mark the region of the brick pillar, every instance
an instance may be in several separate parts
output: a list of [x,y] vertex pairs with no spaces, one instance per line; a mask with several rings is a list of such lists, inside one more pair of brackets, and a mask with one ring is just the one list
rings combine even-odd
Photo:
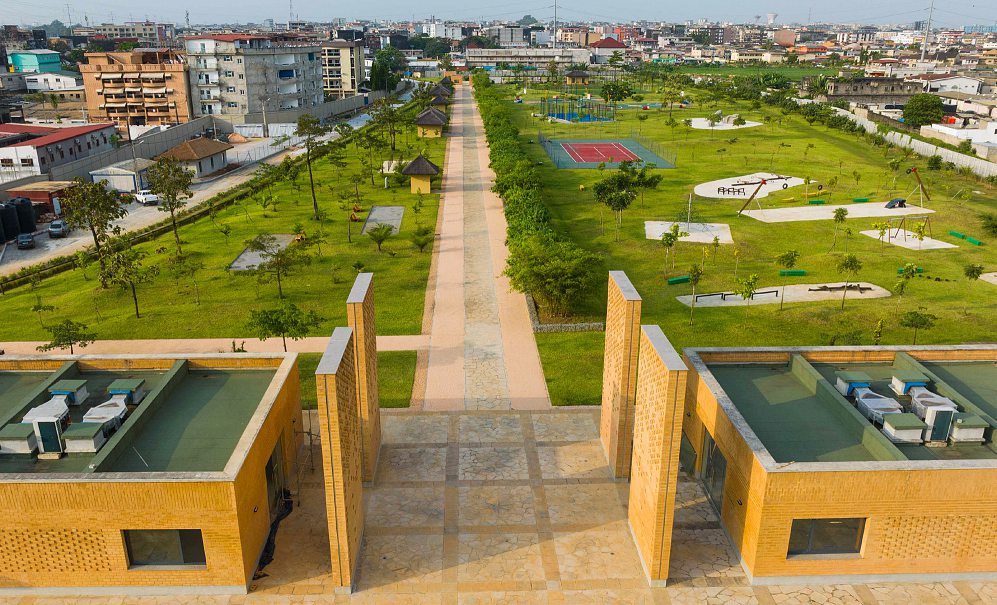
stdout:
[[372,481],[376,470],[381,440],[376,337],[373,273],[360,273],[357,278],[347,300],[347,310],[348,324],[353,333],[353,346],[358,404],[362,435],[362,481]]
[[353,332],[350,328],[338,327],[334,332],[316,370],[317,401],[331,559],[331,574],[338,593],[351,593],[356,574],[364,525],[362,498],[361,424],[356,396]]
[[601,409],[600,434],[610,467],[618,478],[629,478],[633,428],[633,403],[636,386],[638,345],[641,309],[641,298],[623,271],[611,271],[609,275],[604,354],[603,387]]
[[635,416],[628,516],[632,532],[647,576],[652,585],[663,585],[668,576],[681,437],[688,373],[688,368],[657,325],[644,325],[641,329]]

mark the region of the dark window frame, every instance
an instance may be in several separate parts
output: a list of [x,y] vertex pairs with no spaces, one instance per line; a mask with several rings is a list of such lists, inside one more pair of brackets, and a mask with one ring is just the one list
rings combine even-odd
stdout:
[[[188,569],[207,568],[202,530],[198,529],[157,529],[142,529],[122,530],[122,538],[126,551],[129,569],[172,569],[179,568]],[[171,538],[167,534],[174,532],[179,559],[157,561],[143,559],[141,553],[136,552],[139,545],[133,545],[133,540],[142,537],[138,534],[158,533],[157,539],[161,540]]]
[[[860,555],[864,546],[866,530],[868,519],[860,517],[843,518],[815,518],[793,519],[791,525],[787,553],[788,558],[803,556],[808,557],[838,556],[842,555],[851,556]],[[827,531],[821,532],[821,526],[845,525],[854,524],[854,542],[849,542],[848,546],[841,544],[815,544],[815,536],[822,534],[826,535]],[[801,535],[806,535],[806,545],[802,547],[799,543],[794,546],[794,541]]]

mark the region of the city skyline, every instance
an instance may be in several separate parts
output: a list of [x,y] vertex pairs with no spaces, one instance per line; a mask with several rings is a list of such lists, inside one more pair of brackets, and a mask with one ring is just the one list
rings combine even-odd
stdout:
[[[69,3],[53,0],[6,0],[5,5],[5,22],[42,24],[57,19],[63,22],[72,20],[74,24],[151,20],[184,24],[188,11],[191,24],[210,24],[260,22],[270,18],[279,23],[287,21],[293,8],[294,19],[322,22],[341,18],[352,20],[418,21],[432,18],[480,21],[515,20],[527,14],[547,23],[553,18],[553,4],[532,2],[477,5],[470,9],[461,3],[441,0],[420,5],[418,13],[411,12],[410,7],[395,0],[381,3],[377,12],[330,12],[327,6],[315,0],[300,0],[280,6],[258,0],[242,2],[238,20],[229,11],[193,6],[158,7],[150,12],[123,0],[107,0]],[[720,0],[690,7],[643,7],[615,14],[602,3],[592,0],[585,0],[569,5],[558,5],[558,20],[584,22],[639,20],[677,22],[705,20],[713,22],[766,23],[769,14],[776,14],[775,24],[838,23],[842,24],[899,25],[925,20],[929,9],[928,4],[914,8],[897,0],[870,6],[851,0],[831,6],[817,4],[803,5],[783,0],[756,3],[752,10],[746,10],[741,4]],[[938,28],[957,28],[968,25],[997,23],[997,9],[977,3],[950,3],[943,7],[935,6],[932,22]]]

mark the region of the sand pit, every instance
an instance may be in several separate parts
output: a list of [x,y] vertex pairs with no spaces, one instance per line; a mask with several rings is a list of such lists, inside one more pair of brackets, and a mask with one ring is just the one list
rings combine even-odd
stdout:
[[981,274],[980,279],[981,280],[992,284],[997,285],[997,272],[990,272],[988,273]]
[[[785,303],[791,303],[827,301],[831,300],[838,301],[842,298],[842,290],[824,290],[814,291],[810,289],[825,286],[830,288],[841,287],[846,282],[834,282],[823,284],[795,284],[783,286],[761,286],[757,289],[755,297],[747,301],[735,294],[728,292],[703,295],[697,295],[696,307],[727,307],[753,305],[779,304],[783,287],[785,287]],[[890,297],[891,293],[885,289],[867,282],[848,282],[851,287],[861,286],[864,291],[860,293],[858,289],[849,289],[846,300],[858,300]],[[678,301],[687,306],[691,306],[692,295],[676,296]]]
[[844,208],[848,210],[847,218],[896,217],[907,215],[923,215],[935,211],[919,207],[912,207],[887,209],[882,204],[871,203],[865,204],[806,206],[757,210],[745,210],[742,214],[763,222],[772,223],[825,220],[832,220],[835,209]]
[[771,193],[805,184],[804,179],[769,173],[760,172],[741,176],[716,180],[697,185],[694,189],[696,195],[707,198],[748,199],[757,188],[762,179],[766,181],[757,194],[755,199],[767,197]]
[[[953,244],[931,238],[926,236],[923,240],[919,241],[914,233],[906,230],[890,230],[888,234],[883,236],[882,240],[887,243],[909,249],[918,250],[925,250],[956,248],[959,247]],[[859,233],[878,240],[880,237],[878,230],[866,230]]]
[[[679,238],[680,242],[712,243],[715,237],[719,238],[721,244],[732,244],[733,242],[729,225],[722,223],[694,223],[678,222],[680,231],[689,233],[689,235]],[[672,225],[677,223],[666,221],[645,221],[645,233],[647,239],[660,240],[662,235],[671,230]]]
[[691,127],[695,129],[724,130],[733,130],[761,126],[762,123],[750,121],[746,121],[744,125],[736,125],[732,123],[718,122],[711,127],[708,119],[704,118],[692,118],[692,122]]

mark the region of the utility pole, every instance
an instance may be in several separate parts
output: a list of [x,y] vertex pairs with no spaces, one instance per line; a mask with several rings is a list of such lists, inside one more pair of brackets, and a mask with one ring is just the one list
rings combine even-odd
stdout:
[[929,13],[924,32],[924,37],[921,48],[920,62],[925,62],[926,53],[931,29],[931,23],[933,15],[934,4],[934,0],[932,0],[929,9]]

